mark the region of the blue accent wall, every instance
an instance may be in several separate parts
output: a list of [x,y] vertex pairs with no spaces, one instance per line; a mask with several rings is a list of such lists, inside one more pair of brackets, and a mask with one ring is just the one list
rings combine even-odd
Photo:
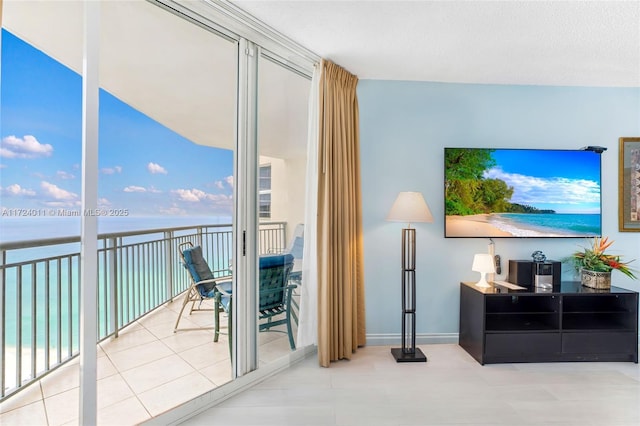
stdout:
[[[473,254],[487,252],[489,239],[444,239],[443,147],[558,148],[575,150],[592,144],[609,148],[602,156],[603,234],[616,241],[610,252],[624,255],[624,260],[639,259],[631,265],[640,271],[640,233],[618,233],[618,139],[624,136],[640,136],[640,88],[600,88],[460,84],[424,82],[361,80],[358,86],[361,137],[360,141],[365,262],[367,332],[369,336],[398,335],[401,327],[400,241],[403,224],[385,221],[386,214],[400,191],[421,191],[434,216],[434,223],[417,224],[417,332],[419,336],[458,333],[459,281],[478,281],[480,275],[470,270]],[[531,259],[532,251],[543,250],[548,259],[559,260],[589,242],[582,239],[496,239],[495,250],[502,258],[503,274],[496,279],[506,279],[509,259]],[[639,291],[640,283],[614,271],[612,284]],[[563,270],[563,280],[578,279],[567,265]]]

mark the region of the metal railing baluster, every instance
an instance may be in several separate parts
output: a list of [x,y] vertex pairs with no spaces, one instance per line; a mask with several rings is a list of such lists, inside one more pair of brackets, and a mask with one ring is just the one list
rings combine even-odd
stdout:
[[31,344],[30,351],[31,359],[30,378],[34,378],[36,376],[37,354],[37,290],[36,286],[37,280],[37,269],[36,264],[32,264],[31,267],[32,271],[31,276]]
[[5,307],[6,303],[6,290],[5,285],[6,279],[6,272],[5,267],[6,261],[6,250],[0,250],[0,265],[1,269],[0,274],[0,398],[4,398],[6,385],[5,386],[6,356],[6,347],[5,340],[6,333],[5,329],[6,325],[6,311]]
[[22,265],[17,268],[16,290],[16,335],[15,362],[16,368],[15,375],[16,373],[15,380],[16,386],[20,386],[22,382]]
[[50,262],[48,259],[45,263],[45,279],[44,304],[45,312],[44,316],[45,320],[45,331],[44,339],[45,337],[44,348],[45,346],[44,355],[44,368],[46,372],[50,367],[50,299]]

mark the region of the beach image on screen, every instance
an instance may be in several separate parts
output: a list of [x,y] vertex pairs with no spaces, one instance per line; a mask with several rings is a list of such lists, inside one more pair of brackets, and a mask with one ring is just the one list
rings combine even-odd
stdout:
[[574,150],[450,148],[445,148],[445,237],[588,237],[601,235],[601,170],[600,155],[592,151]]

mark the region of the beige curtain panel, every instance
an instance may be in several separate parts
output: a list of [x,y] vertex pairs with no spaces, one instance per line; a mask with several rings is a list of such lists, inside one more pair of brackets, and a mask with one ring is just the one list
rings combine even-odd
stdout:
[[318,263],[318,357],[320,366],[328,367],[331,361],[350,358],[357,348],[364,345],[366,340],[364,294],[362,214],[359,151],[359,116],[356,89],[358,78],[332,62],[323,60],[319,87],[318,198],[318,245],[317,249]]

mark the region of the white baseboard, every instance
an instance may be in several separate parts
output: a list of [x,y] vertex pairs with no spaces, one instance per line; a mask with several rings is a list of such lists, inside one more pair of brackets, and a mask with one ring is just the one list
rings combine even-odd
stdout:
[[[416,344],[458,344],[458,333],[423,333],[421,334],[416,334]],[[401,333],[393,333],[389,334],[366,334],[366,345],[378,346],[401,345],[402,341]]]
[[142,423],[145,425],[177,425],[215,406],[229,398],[245,390],[283,370],[313,354],[317,353],[317,346],[308,346],[270,363],[261,366],[257,369],[222,386],[214,389],[173,409],[152,418]]

